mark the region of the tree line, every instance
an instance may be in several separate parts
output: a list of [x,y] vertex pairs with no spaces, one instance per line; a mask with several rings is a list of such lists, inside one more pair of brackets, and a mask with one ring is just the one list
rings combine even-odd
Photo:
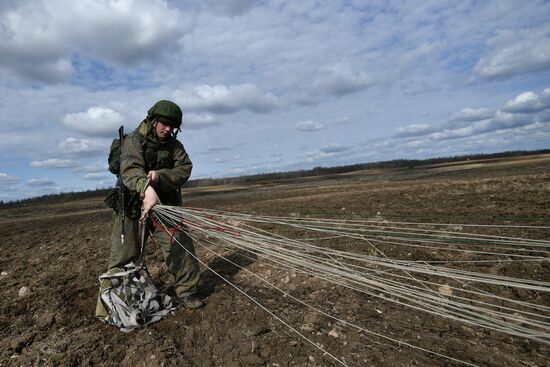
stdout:
[[221,185],[249,184],[307,177],[346,173],[360,170],[377,169],[407,168],[411,169],[419,166],[462,161],[471,160],[489,159],[529,155],[550,153],[550,148],[544,150],[522,151],[507,151],[498,153],[461,155],[446,157],[440,157],[424,159],[399,159],[386,161],[354,164],[348,165],[329,167],[314,167],[313,169],[292,171],[275,172],[252,175],[223,178],[212,178],[192,180],[187,183],[185,187],[195,187]]

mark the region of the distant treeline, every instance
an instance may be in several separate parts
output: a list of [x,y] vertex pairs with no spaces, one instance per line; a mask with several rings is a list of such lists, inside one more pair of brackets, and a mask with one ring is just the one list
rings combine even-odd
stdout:
[[[413,168],[418,166],[469,160],[477,160],[509,157],[550,153],[550,149],[543,150],[523,151],[509,151],[497,153],[485,154],[477,154],[409,160],[410,159],[400,159],[387,161],[356,164],[332,167],[314,167],[313,169],[305,170],[266,173],[253,175],[222,178],[215,178],[191,180],[186,183],[185,187],[200,187],[205,186],[251,184],[265,182],[272,182],[289,179],[345,173],[361,170],[374,169],[405,168]],[[7,202],[0,201],[0,208],[41,203],[54,203],[100,196],[106,195],[110,189],[99,189],[79,192],[69,192],[57,194],[49,194],[37,197],[30,198]]]
[[48,194],[40,196],[12,201],[6,202],[0,201],[0,208],[4,208],[11,207],[34,204],[41,204],[56,203],[70,201],[78,199],[90,198],[99,196],[104,195],[105,197],[112,188],[108,188],[104,189],[89,190],[78,192],[68,192],[53,194]]
[[545,150],[523,151],[509,151],[497,153],[485,154],[475,154],[447,157],[441,157],[424,159],[418,160],[400,159],[388,161],[365,163],[356,164],[332,167],[314,167],[314,169],[293,171],[266,173],[253,175],[223,178],[190,180],[185,187],[194,187],[223,185],[252,184],[260,182],[271,182],[280,180],[345,173],[361,170],[374,169],[407,168],[413,168],[418,166],[469,160],[475,160],[499,158],[550,153],[550,148]]

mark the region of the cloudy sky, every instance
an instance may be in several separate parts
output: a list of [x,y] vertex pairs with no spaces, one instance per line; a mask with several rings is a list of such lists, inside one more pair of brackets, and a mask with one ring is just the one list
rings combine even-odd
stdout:
[[181,138],[194,164],[193,178],[219,177],[406,158],[423,158],[509,150],[550,148],[550,1],[349,1],[217,0],[189,1],[140,0],[4,0],[0,1],[0,200],[6,201],[50,193],[85,190],[111,186],[115,178],[105,169],[109,146],[120,125],[133,130],[158,99],[172,99],[185,110]]

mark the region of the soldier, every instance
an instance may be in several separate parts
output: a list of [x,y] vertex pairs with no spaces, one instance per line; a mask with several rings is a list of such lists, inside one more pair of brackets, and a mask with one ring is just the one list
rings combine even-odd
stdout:
[[[170,101],[161,100],[150,108],[146,117],[137,128],[124,139],[120,164],[120,177],[126,189],[126,205],[124,225],[125,229],[124,244],[121,240],[121,228],[120,213],[115,211],[109,260],[109,269],[122,266],[130,262],[134,262],[140,257],[140,247],[138,241],[139,214],[131,208],[136,204],[131,202],[141,195],[144,210],[142,217],[155,205],[160,202],[167,205],[182,205],[180,187],[185,184],[191,174],[192,164],[182,144],[176,137],[182,122],[182,112],[178,105]],[[176,301],[188,309],[195,309],[204,305],[197,295],[199,277],[199,268],[197,260],[191,254],[195,255],[193,243],[190,237],[182,231],[176,231],[173,235],[159,230],[154,230],[153,239],[159,244],[169,271],[175,278]],[[145,187],[149,181],[149,186]]]

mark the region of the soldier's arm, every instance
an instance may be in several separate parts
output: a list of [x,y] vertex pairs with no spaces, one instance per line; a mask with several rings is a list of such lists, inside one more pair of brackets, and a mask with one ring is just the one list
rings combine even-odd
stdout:
[[192,163],[182,144],[178,141],[176,141],[174,151],[174,167],[169,169],[163,169],[157,170],[159,181],[156,187],[161,191],[168,192],[179,188],[185,184],[191,175],[192,167]]
[[122,147],[122,151],[121,174],[124,185],[131,191],[136,192],[140,192],[142,191],[147,180],[147,174],[145,170],[145,162],[141,145],[141,140],[136,133],[132,133],[125,138]]

